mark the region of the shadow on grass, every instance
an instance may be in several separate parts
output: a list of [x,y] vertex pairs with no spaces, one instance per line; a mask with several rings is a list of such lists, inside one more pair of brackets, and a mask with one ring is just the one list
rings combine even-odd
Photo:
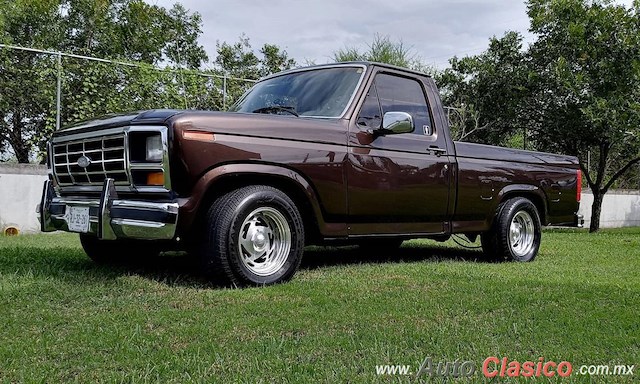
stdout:
[[[222,288],[222,285],[210,281],[203,275],[196,259],[183,253],[168,253],[152,259],[135,259],[135,255],[125,261],[103,265],[97,264],[88,259],[81,249],[68,247],[40,248],[41,247],[0,248],[0,275],[25,275],[55,278],[78,284],[86,284],[107,283],[123,276],[138,276],[172,286],[182,286],[194,288]],[[311,270],[335,266],[344,266],[377,263],[396,263],[456,261],[467,262],[484,262],[479,251],[466,249],[454,248],[438,245],[420,245],[410,244],[399,249],[382,253],[365,252],[357,247],[308,247],[305,251],[300,269]]]
[[310,247],[305,250],[304,256],[300,268],[309,270],[340,265],[350,265],[380,263],[415,262],[465,261],[478,262],[484,262],[481,252],[477,250],[456,248],[439,245],[424,245],[416,246],[412,244],[392,251],[383,251],[376,253],[366,252],[356,247]]
[[0,275],[29,276],[36,278],[51,278],[82,285],[101,284],[108,284],[123,276],[138,276],[172,286],[178,286],[210,288],[220,286],[208,281],[199,270],[197,263],[193,258],[180,254],[169,254],[150,259],[136,259],[134,255],[124,261],[119,261],[106,264],[98,264],[89,259],[82,249],[74,247],[58,247],[46,248],[25,246],[13,248],[0,248]]

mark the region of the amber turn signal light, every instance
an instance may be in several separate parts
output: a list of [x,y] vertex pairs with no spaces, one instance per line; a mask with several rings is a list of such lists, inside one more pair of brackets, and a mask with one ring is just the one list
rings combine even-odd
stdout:
[[164,185],[164,176],[163,172],[151,172],[147,174],[147,178],[146,183],[147,185],[160,186]]
[[205,141],[209,142],[211,141],[215,141],[215,136],[214,134],[210,132],[194,131],[185,131],[183,134],[183,138],[189,140]]

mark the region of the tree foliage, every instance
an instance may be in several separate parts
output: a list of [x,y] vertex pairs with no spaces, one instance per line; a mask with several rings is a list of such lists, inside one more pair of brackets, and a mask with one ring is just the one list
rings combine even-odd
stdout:
[[[153,65],[163,62],[173,65],[198,68],[207,58],[202,47],[195,42],[201,31],[199,15],[187,12],[179,4],[169,10],[139,0],[18,0],[13,2],[7,1],[0,10],[0,17],[3,21],[0,33],[0,41],[6,44],[128,61],[135,61]],[[29,162],[32,145],[39,144],[42,148],[43,138],[48,136],[55,126],[56,79],[59,66],[55,56],[3,49],[0,53],[1,72],[0,85],[4,91],[1,96],[0,141],[10,144],[18,162]],[[65,58],[63,62],[62,123],[68,123],[104,113],[125,110],[131,101],[118,96],[123,87],[126,69],[110,65]],[[133,82],[144,81],[138,76]],[[132,82],[132,77],[127,77],[126,82]],[[166,31],[174,31],[174,37]]]
[[524,137],[526,122],[522,113],[522,106],[520,102],[527,91],[526,87],[527,81],[526,55],[522,48],[522,36],[515,32],[508,32],[501,38],[492,38],[486,51],[480,55],[461,58],[454,57],[450,61],[451,67],[438,76],[438,84],[441,90],[444,104],[448,106],[452,132],[457,140],[491,144],[508,145],[514,136]]
[[[531,0],[528,4],[528,13],[531,19],[531,29],[538,37],[529,50],[531,73],[531,88],[526,101],[537,147],[542,149],[572,154],[579,157],[584,176],[594,196],[591,230],[598,230],[603,195],[633,166],[640,161],[640,19],[638,1],[632,9],[608,1],[564,0]],[[593,167],[588,165],[587,159],[589,152],[595,161]]]
[[189,11],[179,4],[168,9],[137,0],[0,0],[0,43],[114,60],[134,65],[106,63],[64,56],[59,67],[56,55],[5,49],[0,49],[0,127],[0,156],[12,152],[18,162],[28,162],[43,150],[45,142],[56,126],[56,85],[59,68],[62,76],[62,125],[110,113],[155,108],[220,109],[242,93],[251,83],[239,80],[229,80],[227,98],[223,99],[223,75],[254,79],[296,64],[276,45],[265,44],[260,51],[260,60],[251,49],[248,38],[243,36],[237,44],[219,43],[213,68],[203,69],[209,58],[198,40],[202,32],[201,15]]
[[445,102],[455,107],[454,131],[463,139],[502,145],[521,140],[535,149],[575,155],[579,158],[585,179],[593,194],[591,230],[598,230],[603,195],[640,161],[640,1],[629,8],[603,0],[529,0],[528,13],[531,20],[531,31],[538,37],[528,49],[522,50],[522,39],[517,33],[507,33],[501,39],[492,38],[486,52],[476,56],[450,60],[452,67],[439,77]]
[[372,42],[368,46],[368,50],[362,51],[356,47],[347,47],[335,51],[333,59],[337,62],[358,61],[367,61],[384,63],[419,71],[429,74],[434,74],[436,69],[425,65],[415,51],[410,47],[406,46],[402,40],[395,42],[388,36],[384,36],[376,34]]
[[[51,58],[44,58],[25,52],[9,52],[3,49],[0,53],[0,106],[0,150],[5,150],[10,145],[20,162],[27,162],[29,146],[27,140],[34,132],[43,131],[45,124],[46,110],[50,103],[47,94],[51,92],[50,81],[48,68],[56,66]],[[47,46],[53,42],[60,33],[60,18],[55,1],[18,0],[14,1],[4,0],[0,9],[0,17],[2,28],[0,32],[0,42],[7,44],[25,44],[29,46]]]
[[222,72],[231,77],[227,85],[227,96],[229,100],[235,100],[244,93],[250,84],[245,81],[237,79],[248,79],[255,80],[273,73],[292,68],[296,65],[295,60],[289,58],[287,52],[272,44],[264,44],[259,51],[259,55],[254,52],[249,40],[246,36],[242,35],[236,43],[232,44],[224,42],[217,42],[217,56],[215,62]]

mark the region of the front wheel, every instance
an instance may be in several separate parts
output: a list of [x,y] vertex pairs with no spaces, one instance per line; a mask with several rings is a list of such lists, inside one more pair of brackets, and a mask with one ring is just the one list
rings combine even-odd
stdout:
[[537,208],[531,201],[525,198],[519,197],[504,201],[498,208],[492,229],[481,236],[483,250],[488,257],[503,260],[526,262],[534,260],[537,255],[541,241],[541,223]]
[[211,277],[234,286],[275,284],[289,280],[295,273],[301,261],[304,244],[304,231],[302,218],[294,202],[280,190],[269,186],[248,186],[231,192],[217,199],[208,211],[207,218],[207,231],[201,244],[200,255],[206,273]]

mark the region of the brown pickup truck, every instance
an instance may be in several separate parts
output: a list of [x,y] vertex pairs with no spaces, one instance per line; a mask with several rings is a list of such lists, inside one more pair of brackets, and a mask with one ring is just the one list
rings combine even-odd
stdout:
[[307,67],[275,74],[258,82],[227,112],[153,110],[105,117],[72,126],[54,133],[48,148],[50,172],[38,210],[43,231],[65,230],[79,233],[86,254],[99,263],[118,257],[138,258],[178,246],[198,254],[207,274],[234,285],[264,285],[290,280],[300,263],[305,244],[356,244],[377,251],[391,251],[407,239],[426,238],[445,240],[457,233],[474,240],[480,237],[485,255],[502,260],[532,261],[540,248],[542,225],[581,226],[584,220],[577,214],[581,190],[581,176],[577,158],[452,141],[435,82],[427,75],[383,64],[355,62]]

